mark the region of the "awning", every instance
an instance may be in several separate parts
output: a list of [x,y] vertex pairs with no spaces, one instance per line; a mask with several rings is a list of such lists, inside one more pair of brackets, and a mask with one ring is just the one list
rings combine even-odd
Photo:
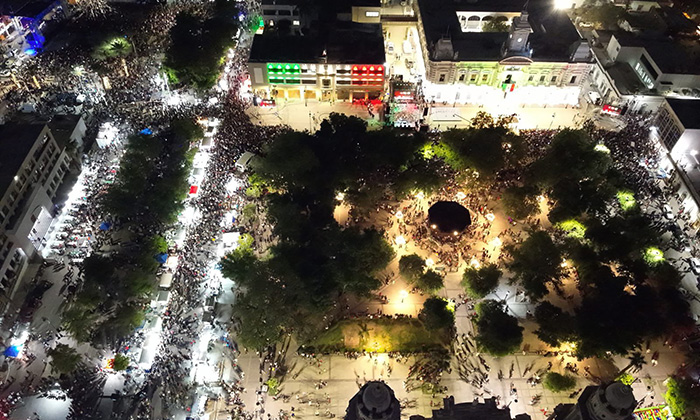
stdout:
[[198,186],[194,185],[190,187],[189,194],[197,194],[198,188]]
[[102,231],[106,231],[110,229],[111,227],[111,223],[107,222],[102,222],[99,228]]
[[161,253],[154,256],[155,260],[161,264],[163,264],[167,261],[168,257],[168,254],[166,253]]
[[20,347],[15,345],[7,347],[3,353],[6,357],[10,357],[14,358],[18,356],[20,352]]

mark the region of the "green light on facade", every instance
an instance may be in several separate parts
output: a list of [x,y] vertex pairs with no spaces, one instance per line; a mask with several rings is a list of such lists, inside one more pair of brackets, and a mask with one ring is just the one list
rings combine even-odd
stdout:
[[269,63],[267,66],[268,78],[271,83],[298,84],[300,83],[301,68],[299,64],[291,63]]

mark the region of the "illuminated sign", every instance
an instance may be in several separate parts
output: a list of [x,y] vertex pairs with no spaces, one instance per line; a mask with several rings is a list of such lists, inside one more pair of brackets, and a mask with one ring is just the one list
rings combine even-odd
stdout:
[[275,84],[301,84],[301,68],[299,64],[293,63],[269,63],[267,66],[267,73],[269,82]]
[[605,113],[612,115],[620,115],[621,113],[621,108],[615,106],[609,105],[605,104],[607,105],[603,105],[602,112]]
[[351,85],[360,86],[364,85],[371,86],[383,86],[384,82],[384,66],[378,65],[353,65],[351,71]]

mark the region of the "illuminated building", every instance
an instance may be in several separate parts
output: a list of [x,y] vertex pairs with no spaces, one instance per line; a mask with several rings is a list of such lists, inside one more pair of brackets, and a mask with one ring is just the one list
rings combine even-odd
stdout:
[[557,406],[549,420],[632,420],[634,411],[637,403],[630,386],[618,382],[614,382],[607,385],[599,386],[589,386],[584,389],[579,398],[576,404],[561,404]]
[[697,25],[672,8],[662,7],[648,12],[628,12],[618,25],[624,30],[614,32],[594,30],[592,34],[595,65],[591,79],[596,89],[600,92],[602,104],[609,104],[619,106],[626,112],[654,112],[663,103],[664,97],[681,98],[700,98],[700,47],[694,38]]
[[679,203],[690,218],[690,223],[695,232],[700,226],[700,119],[700,99],[684,99],[666,98],[660,106],[650,133],[653,139],[657,141],[658,146],[665,152],[659,162],[660,167],[657,177],[662,178],[668,187],[675,191]]
[[[443,398],[444,407],[432,411],[433,415],[431,419],[418,415],[411,416],[409,420],[511,420],[511,416],[509,408],[498,408],[496,402],[496,398],[485,399],[483,403],[476,402],[462,403],[455,404],[454,397]],[[530,420],[529,416],[525,414],[520,414],[515,417],[516,420]]]
[[69,170],[71,159],[66,151],[66,144],[55,138],[48,124],[8,124],[0,127],[0,169],[0,313],[4,311],[7,305],[16,291],[30,258],[34,257],[43,246],[42,241],[47,232],[54,215],[54,202],[57,192]]
[[336,20],[325,22],[326,31],[312,31],[302,36],[291,34],[281,36],[268,26],[263,35],[255,35],[248,63],[252,90],[258,100],[267,99],[317,99],[321,100],[370,99],[381,98],[384,92],[386,68],[382,30],[378,16],[373,15],[380,10],[378,1],[353,0],[351,11],[338,11]]
[[43,49],[45,41],[45,35],[52,24],[62,19],[64,15],[64,10],[60,0],[50,1],[10,0],[0,5],[0,49],[12,56],[18,56],[22,54],[29,56],[37,55]]
[[401,416],[399,402],[395,396],[393,390],[385,383],[381,381],[369,381],[354,395],[350,401],[346,410],[345,420],[400,420]]
[[[423,91],[426,100],[454,104],[472,104],[489,105],[504,100],[515,104],[552,105],[577,105],[583,82],[591,68],[590,51],[587,43],[580,35],[564,12],[552,10],[551,5],[530,1],[526,8],[523,0],[419,0],[416,7],[419,38],[426,69]],[[499,21],[504,25],[499,28],[503,32],[484,32],[487,27]]]

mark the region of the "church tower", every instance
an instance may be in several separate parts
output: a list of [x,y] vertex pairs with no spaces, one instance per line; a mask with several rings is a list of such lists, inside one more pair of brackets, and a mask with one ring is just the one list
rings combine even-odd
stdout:
[[527,9],[528,5],[526,1],[520,16],[514,18],[509,33],[509,37],[504,46],[504,56],[521,56],[530,57],[531,54],[528,41],[529,35],[533,32],[528,19],[529,17]]

